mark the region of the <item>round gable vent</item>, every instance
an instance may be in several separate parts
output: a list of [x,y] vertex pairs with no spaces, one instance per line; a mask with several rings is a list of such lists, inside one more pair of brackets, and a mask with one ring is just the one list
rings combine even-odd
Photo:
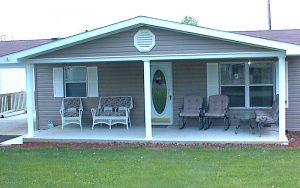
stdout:
[[151,50],[155,45],[155,35],[149,30],[143,29],[145,30],[139,30],[134,36],[134,46],[141,52],[147,52],[151,51]]

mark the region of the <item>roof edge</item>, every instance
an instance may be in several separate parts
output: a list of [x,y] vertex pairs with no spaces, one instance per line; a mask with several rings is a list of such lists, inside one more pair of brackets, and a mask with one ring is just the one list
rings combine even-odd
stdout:
[[139,16],[130,19],[119,22],[113,24],[89,31],[81,33],[62,39],[55,41],[42,45],[8,55],[0,57],[0,62],[4,62],[7,63],[12,62],[16,62],[20,59],[33,57],[42,54],[67,47],[96,38],[102,35],[103,36],[109,34],[115,33],[129,28],[137,27],[141,25],[146,25],[151,26],[183,32],[194,34],[203,35],[220,39],[252,45],[260,47],[271,48],[281,50],[285,50],[287,55],[300,55],[300,45],[298,45],[281,42],[271,40],[248,36],[231,32],[201,27],[193,26],[176,22],[159,19],[143,16]]

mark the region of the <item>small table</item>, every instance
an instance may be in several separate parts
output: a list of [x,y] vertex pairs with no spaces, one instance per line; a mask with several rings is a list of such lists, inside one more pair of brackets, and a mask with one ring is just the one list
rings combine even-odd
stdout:
[[252,134],[255,134],[254,129],[255,128],[251,125],[251,121],[253,118],[254,120],[256,116],[254,112],[239,112],[241,113],[234,114],[234,118],[239,120],[239,122],[236,127],[235,134],[239,133],[238,132],[239,127],[240,128],[242,120],[244,122],[248,122],[248,124],[251,130],[252,130]]

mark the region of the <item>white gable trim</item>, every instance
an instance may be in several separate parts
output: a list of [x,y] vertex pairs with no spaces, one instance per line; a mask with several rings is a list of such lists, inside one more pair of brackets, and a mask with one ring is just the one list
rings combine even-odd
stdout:
[[270,48],[285,50],[288,55],[300,55],[300,45],[297,45],[281,42],[252,37],[244,35],[228,32],[205,28],[201,27],[197,27],[189,25],[169,21],[146,17],[137,17],[132,19],[127,20],[111,25],[69,37],[36,47],[2,57],[0,58],[0,62],[7,63],[17,63],[18,59],[33,57],[38,55],[60,49],[80,43],[109,35],[118,32],[141,26],[152,26],[176,31],[183,32],[190,34],[203,35],[209,37],[236,42],[263,47]]

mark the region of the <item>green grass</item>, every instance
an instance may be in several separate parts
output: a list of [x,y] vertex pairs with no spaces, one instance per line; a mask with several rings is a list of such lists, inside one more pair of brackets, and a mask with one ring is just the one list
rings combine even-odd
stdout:
[[0,148],[0,187],[170,187],[174,188],[191,187],[296,187],[300,185],[300,180],[299,176],[300,168],[300,149],[271,148],[273,149],[257,148],[240,148],[236,147],[214,148],[178,148],[174,147],[161,149],[159,148],[141,147],[129,147],[116,147],[101,149],[57,147],[47,148]]

